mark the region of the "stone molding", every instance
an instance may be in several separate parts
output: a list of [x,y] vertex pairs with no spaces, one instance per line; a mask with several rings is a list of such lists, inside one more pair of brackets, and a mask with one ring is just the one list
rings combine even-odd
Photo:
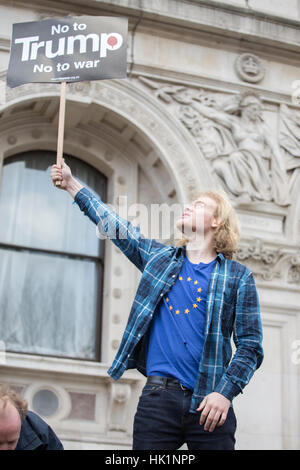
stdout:
[[[230,38],[255,40],[267,44],[275,44],[286,49],[287,45],[291,48],[299,49],[298,32],[299,25],[298,21],[291,18],[285,18],[242,6],[202,0],[189,0],[189,8],[180,0],[165,0],[161,2],[154,0],[128,0],[95,0],[84,6],[80,0],[49,1],[31,0],[30,5],[38,11],[51,16],[54,12],[58,14],[70,14],[70,6],[75,14],[116,14],[128,16],[132,22],[139,22],[140,26],[146,22],[150,22],[154,20],[157,25],[162,24],[164,28],[170,26],[174,26],[178,29],[187,28],[198,31],[203,30]],[[17,0],[13,2],[15,6],[28,6],[27,0]]]

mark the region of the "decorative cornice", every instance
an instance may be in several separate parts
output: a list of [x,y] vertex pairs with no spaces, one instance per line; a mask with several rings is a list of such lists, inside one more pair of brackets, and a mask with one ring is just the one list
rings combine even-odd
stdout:
[[280,279],[281,284],[292,285],[297,285],[300,289],[300,250],[289,247],[279,247],[271,246],[261,240],[256,238],[257,239],[243,240],[240,244],[236,255],[236,259],[241,262],[247,264],[257,278],[264,281],[272,281],[276,278]]
[[[15,6],[22,6],[51,11],[67,11],[71,9],[76,12],[94,13],[102,11],[134,17],[140,17],[142,12],[144,19],[154,19],[158,23],[189,26],[199,30],[201,26],[206,29],[213,28],[226,31],[228,35],[236,34],[240,36],[248,34],[255,34],[279,40],[286,33],[285,29],[299,28],[299,22],[291,17],[287,18],[276,14],[276,10],[270,11],[260,11],[250,7],[220,1],[198,0],[189,0],[188,5],[181,0],[165,0],[161,2],[154,0],[89,0],[84,6],[81,0],[38,0],[15,0],[10,3]],[[245,28],[241,28],[238,19],[246,21]],[[268,24],[268,29],[261,28],[261,23]]]

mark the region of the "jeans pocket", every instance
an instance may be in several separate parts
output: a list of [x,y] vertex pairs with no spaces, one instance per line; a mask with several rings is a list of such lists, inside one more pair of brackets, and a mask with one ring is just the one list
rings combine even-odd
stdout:
[[235,413],[232,407],[230,407],[228,411],[227,417],[226,421],[232,432],[235,432],[237,426],[237,422]]
[[146,384],[143,389],[142,391],[141,398],[151,395],[155,395],[159,393],[163,388],[161,385],[155,384]]

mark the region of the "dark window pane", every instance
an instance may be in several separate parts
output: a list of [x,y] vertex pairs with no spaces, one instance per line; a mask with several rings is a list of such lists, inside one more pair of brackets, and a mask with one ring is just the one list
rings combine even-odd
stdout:
[[88,261],[76,260],[65,257],[25,252],[20,252],[0,249],[1,264],[0,277],[1,338],[5,343],[6,349],[18,352],[81,358],[94,360],[97,356],[96,345],[97,311],[97,297],[99,290],[99,274],[98,263]]
[[[7,159],[3,167],[0,193],[0,339],[5,342],[6,350],[25,353],[79,358],[99,361],[100,313],[102,286],[102,270],[103,242],[96,237],[96,228],[87,217],[83,216],[77,205],[72,205],[72,199],[67,193],[54,187],[50,179],[50,167],[56,160],[56,153],[47,151],[37,151],[23,153]],[[65,157],[75,177],[105,201],[106,187],[106,178],[89,165],[73,157]]]
[[[95,256],[99,256],[100,243],[96,235],[96,226],[91,223],[87,217],[83,217],[77,205],[72,205],[72,199],[66,192],[53,187],[50,178],[50,167],[55,161],[55,152],[28,152],[22,155],[6,159],[3,169],[0,191],[0,242],[5,243],[65,252],[78,253]],[[87,187],[104,199],[105,191],[105,177],[88,165],[73,157],[65,157],[66,161],[71,167],[73,174]]]

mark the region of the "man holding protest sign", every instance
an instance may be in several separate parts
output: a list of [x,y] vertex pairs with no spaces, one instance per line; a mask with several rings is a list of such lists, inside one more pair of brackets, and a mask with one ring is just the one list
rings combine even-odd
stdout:
[[[233,398],[240,393],[262,361],[263,355],[261,344],[262,336],[258,297],[252,273],[245,266],[231,260],[236,248],[239,231],[235,213],[228,200],[215,192],[201,194],[189,207],[178,221],[178,225],[187,238],[187,245],[179,247],[166,246],[152,239],[145,239],[138,229],[119,216],[74,179],[68,166],[60,161],[62,155],[64,111],[60,113],[57,164],[51,168],[52,181],[70,194],[83,212],[98,226],[101,233],[111,239],[135,265],[143,273],[120,347],[109,373],[117,381],[128,368],[136,368],[148,378],[139,402],[134,424],[133,449],[177,449],[186,441],[190,449],[234,449],[236,421],[232,405]],[[61,83],[61,111],[65,105],[65,88],[67,82],[126,77],[126,47],[127,19],[102,17],[68,17],[14,25],[7,83],[11,87],[30,82]],[[230,338],[233,333],[237,350],[232,360]]]
[[[58,180],[62,189],[67,191],[85,214],[97,225],[100,233],[110,239],[142,273],[141,278],[118,353],[108,373],[117,381],[127,369],[136,368],[148,378],[140,398],[134,423],[133,450],[167,450],[178,449],[185,441],[190,450],[234,450],[236,421],[232,405],[233,398],[241,392],[263,360],[262,331],[258,298],[253,275],[246,266],[232,260],[239,236],[237,217],[230,203],[224,195],[213,191],[203,193],[187,207],[176,224],[187,238],[184,246],[166,246],[153,239],[143,238],[139,229],[120,216],[80,184],[72,175],[70,168],[63,161],[62,168],[54,164],[51,169],[51,176],[54,186]],[[237,349],[230,363],[232,353],[230,339],[232,334]]]

